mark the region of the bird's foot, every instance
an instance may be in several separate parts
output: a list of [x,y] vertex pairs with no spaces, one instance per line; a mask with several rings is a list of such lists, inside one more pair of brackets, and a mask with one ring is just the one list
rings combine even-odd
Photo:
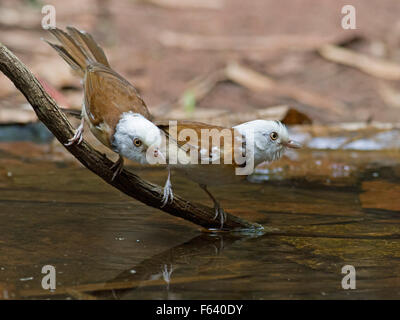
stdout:
[[171,203],[173,200],[174,196],[173,195],[172,186],[169,176],[167,180],[167,181],[164,187],[164,190],[163,195],[161,208],[163,207],[169,202]]
[[218,218],[219,216],[220,224],[220,229],[222,229],[225,221],[226,221],[226,214],[224,210],[219,204],[220,203],[216,203],[214,209],[215,209],[215,213],[214,220]]
[[111,181],[113,181],[121,172],[123,168],[124,164],[123,158],[122,157],[118,157],[120,158],[112,165],[110,169],[113,171],[114,171]]
[[63,144],[66,146],[70,146],[76,144],[78,145],[82,143],[83,139],[84,123],[83,119],[81,122],[81,123],[78,128],[77,128],[75,133],[73,137],[69,139],[67,143]]

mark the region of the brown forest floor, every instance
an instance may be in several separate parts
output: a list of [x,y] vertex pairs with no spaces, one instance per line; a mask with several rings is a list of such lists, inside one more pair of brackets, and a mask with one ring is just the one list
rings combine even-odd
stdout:
[[[151,110],[162,108],[162,104],[176,99],[185,91],[190,81],[225,66],[227,62],[235,61],[272,78],[282,84],[292,86],[321,95],[327,99],[345,103],[348,112],[335,117],[329,110],[310,106],[283,95],[251,91],[232,82],[226,81],[218,85],[198,103],[199,107],[214,109],[227,109],[235,112],[269,107],[274,105],[287,104],[309,115],[313,121],[320,123],[373,120],[387,122],[400,122],[400,114],[397,102],[389,103],[382,94],[382,86],[399,87],[399,81],[383,81],[350,67],[328,62],[314,50],[270,49],[258,50],[250,47],[245,50],[217,50],[213,46],[202,50],[181,48],[159,41],[167,31],[206,37],[220,36],[227,39],[238,37],[252,38],[257,36],[288,35],[298,36],[345,37],[355,32],[341,29],[341,7],[349,1],[286,0],[282,1],[264,0],[223,0],[221,8],[178,8],[155,5],[146,1],[121,0],[117,1],[97,0],[81,1],[77,0],[61,1],[48,1],[55,6],[57,11],[57,27],[72,25],[91,32],[98,41],[104,47],[113,67],[132,82],[138,88]],[[18,55],[39,76],[66,96],[68,104],[78,107],[81,97],[79,80],[71,76],[65,63],[39,37],[52,38],[39,26],[43,16],[40,12],[42,4],[37,1],[3,1],[0,5],[0,40]],[[400,63],[399,45],[400,41],[400,2],[396,0],[351,0],[357,11],[357,33],[363,38],[349,47],[364,54],[388,59]],[[0,107],[13,107],[23,105],[25,99],[18,94],[4,76],[0,74]]]

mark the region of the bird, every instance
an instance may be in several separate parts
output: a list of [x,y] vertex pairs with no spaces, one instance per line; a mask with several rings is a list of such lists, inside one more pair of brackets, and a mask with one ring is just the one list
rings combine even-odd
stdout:
[[160,149],[165,154],[168,161],[168,165],[178,173],[195,182],[203,189],[213,202],[215,213],[214,219],[219,218],[221,230],[226,219],[226,214],[219,202],[208,189],[208,186],[215,186],[233,183],[239,183],[246,179],[253,172],[255,167],[263,162],[270,162],[279,159],[287,148],[297,149],[301,148],[301,144],[289,138],[288,129],[280,121],[262,120],[258,119],[240,124],[231,128],[227,128],[193,121],[181,120],[177,121],[159,120],[153,121],[173,143],[168,143],[169,150]]
[[[66,61],[82,80],[84,95],[81,113],[81,121],[73,137],[64,145],[69,146],[83,142],[84,121],[88,122],[91,133],[104,145],[119,155],[118,159],[111,168],[113,172],[112,181],[121,172],[124,164],[124,157],[142,164],[148,163],[149,158],[162,156],[155,146],[160,145],[163,136],[157,126],[151,121],[152,117],[145,103],[134,86],[112,69],[104,52],[89,33],[79,30],[69,25],[66,32],[56,27],[47,29],[61,44],[55,44],[43,39]],[[163,206],[174,198],[170,181],[170,172],[168,167],[168,177],[164,187],[162,202]],[[149,157],[149,150],[153,151]]]
[[[118,160],[110,167],[114,170],[112,181],[121,172],[125,157],[141,164],[167,164],[168,176],[165,184],[161,201],[161,208],[174,199],[171,178],[171,168],[197,183],[204,190],[214,203],[215,219],[219,217],[221,230],[226,219],[226,215],[218,200],[209,192],[208,186],[221,185],[242,180],[252,173],[255,167],[262,162],[277,160],[287,148],[299,148],[300,144],[290,139],[286,127],[279,121],[255,120],[238,125],[232,128],[227,128],[199,122],[182,120],[172,122],[153,119],[145,103],[133,85],[112,69],[102,48],[98,45],[90,34],[72,27],[67,27],[67,32],[57,28],[48,29],[62,44],[54,44],[46,40],[82,79],[84,94],[81,116],[81,122],[73,137],[69,139],[66,145],[80,144],[83,140],[83,130],[85,120],[89,125],[90,130],[99,141],[119,155]],[[222,135],[229,139],[212,139]]]

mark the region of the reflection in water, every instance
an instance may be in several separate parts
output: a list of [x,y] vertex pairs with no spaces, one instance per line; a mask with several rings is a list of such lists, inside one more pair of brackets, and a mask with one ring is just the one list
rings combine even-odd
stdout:
[[171,263],[170,267],[168,271],[168,267],[165,263],[162,269],[162,275],[164,280],[167,284],[167,290],[169,290],[169,285],[171,280],[171,276],[173,271],[173,267]]
[[[346,298],[399,298],[400,292],[400,200],[400,170],[398,153],[385,153],[327,152],[320,151],[295,155],[259,172],[252,182],[214,190],[228,212],[273,228],[264,234],[205,233],[189,223],[143,205],[123,195],[83,168],[77,168],[64,162],[48,162],[38,159],[27,161],[23,156],[9,157],[5,152],[0,160],[0,295],[4,299],[23,298],[86,299],[246,299],[319,298],[323,299]],[[208,199],[201,193],[193,192],[197,187],[183,178],[175,177],[176,193],[194,201],[207,203]],[[54,293],[41,289],[41,267],[48,264],[56,267],[57,287]],[[350,291],[341,289],[341,268],[345,265],[353,265],[357,273],[357,290]],[[165,178],[165,171],[146,168],[133,169],[149,181],[162,182]]]
[[[132,283],[132,287],[115,290],[113,295],[120,299],[135,290],[144,287],[160,286],[160,279],[164,280],[166,284],[166,291],[169,291],[173,272],[187,266],[199,268],[212,265],[212,260],[222,252],[224,243],[223,241],[225,235],[219,234],[202,234],[184,243],[174,247],[143,261],[138,265],[132,267],[121,273],[116,277],[108,282],[108,284],[125,283],[123,284]],[[103,298],[110,298],[108,291],[99,290],[96,295]],[[242,238],[237,236],[225,236],[229,238],[227,242],[228,245]],[[185,281],[197,280],[193,276],[190,280],[190,275]],[[129,271],[133,269],[137,272],[133,274]],[[206,261],[202,261],[204,257],[207,257]],[[178,280],[182,281],[182,277]]]

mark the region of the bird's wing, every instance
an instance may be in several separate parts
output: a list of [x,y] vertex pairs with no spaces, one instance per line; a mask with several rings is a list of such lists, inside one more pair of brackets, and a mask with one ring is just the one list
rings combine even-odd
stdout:
[[[91,125],[101,130],[106,130],[100,128],[115,128],[119,120],[122,113],[132,111],[130,112],[138,113],[149,119],[150,114],[144,102],[139,95],[136,89],[125,79],[110,68],[101,64],[95,63],[87,67],[84,80],[85,104],[85,109],[87,117]],[[110,137],[114,133],[111,132]]]
[[236,163],[234,153],[238,151],[242,152],[243,142],[235,139],[243,139],[243,136],[233,129],[193,121],[183,120],[177,120],[175,129],[172,121],[172,127],[167,119],[153,122],[170,138],[174,140],[178,145],[182,149],[188,153],[192,150],[196,150],[199,163],[212,162],[220,158],[220,163],[224,163],[227,158],[231,159],[232,163]]

